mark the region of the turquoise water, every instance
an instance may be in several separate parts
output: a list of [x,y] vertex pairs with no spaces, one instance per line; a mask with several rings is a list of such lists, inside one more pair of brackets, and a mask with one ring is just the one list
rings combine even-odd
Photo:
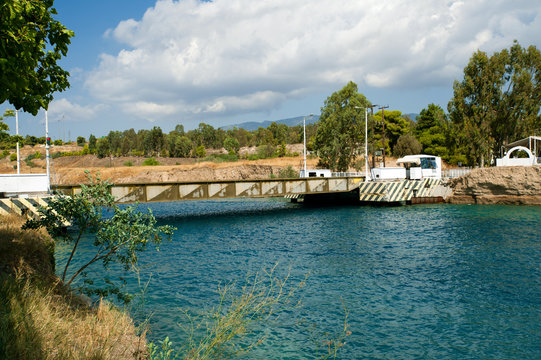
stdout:
[[[340,332],[347,309],[351,334],[338,354],[339,359],[541,359],[541,207],[426,205],[385,208],[348,206],[344,207],[309,207],[276,200],[255,201],[208,201],[148,204],[161,223],[176,226],[178,230],[173,241],[162,245],[159,252],[149,251],[141,257],[141,280],[151,279],[145,295],[145,314],[151,314],[151,339],[171,338],[176,345],[186,339],[178,324],[186,324],[185,311],[204,310],[216,305],[219,299],[217,292],[219,285],[233,281],[243,284],[247,277],[277,264],[277,276],[284,276],[289,272],[293,285],[308,275],[307,285],[296,293],[303,307],[285,314],[262,330],[268,340],[245,358],[292,359],[314,358],[321,351],[325,340]],[[58,246],[58,263],[65,261],[65,247]],[[138,291],[133,277],[127,280],[133,291]],[[139,310],[133,313],[138,320],[144,317]],[[90,240],[82,249],[86,254]]]

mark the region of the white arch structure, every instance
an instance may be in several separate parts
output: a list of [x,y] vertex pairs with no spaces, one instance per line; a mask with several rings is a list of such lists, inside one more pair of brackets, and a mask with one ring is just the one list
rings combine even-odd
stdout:
[[[521,146],[516,146],[511,148],[503,158],[496,160],[496,166],[533,166],[536,161],[535,157],[531,151],[527,147]],[[528,154],[528,158],[511,158],[510,155],[516,151],[523,151]]]

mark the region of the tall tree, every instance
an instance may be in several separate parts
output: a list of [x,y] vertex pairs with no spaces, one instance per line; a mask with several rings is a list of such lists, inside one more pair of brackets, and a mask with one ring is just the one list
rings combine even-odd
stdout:
[[421,144],[423,153],[433,155],[439,156],[447,160],[449,158],[448,127],[447,118],[445,112],[439,105],[429,104],[427,108],[421,110],[420,114],[417,118],[417,122],[414,130],[414,134]]
[[57,91],[62,91],[69,87],[68,77],[69,73],[61,68],[57,63],[62,56],[66,56],[70,39],[75,34],[53,18],[57,11],[53,7],[53,0],[2,0],[0,4],[0,65],[0,104],[8,100],[14,107],[36,115],[40,108],[47,108],[49,103],[53,98],[52,94]]
[[386,154],[390,154],[394,149],[399,137],[406,134],[410,133],[411,129],[409,120],[403,117],[401,112],[397,110],[385,111],[385,114],[381,110],[374,115],[375,126],[374,139],[377,141],[376,144],[379,148],[383,148],[382,144],[383,130],[382,118],[384,118],[385,124],[385,150]]
[[321,114],[317,131],[313,145],[320,159],[320,164],[335,171],[347,171],[355,160],[357,151],[359,150],[363,137],[364,108],[368,107],[370,103],[364,96],[358,92],[357,85],[353,82],[349,82],[345,87],[334,93],[325,100],[324,107],[321,108]]
[[524,49],[516,41],[510,50],[505,49],[500,52],[494,53],[490,58],[485,52],[479,51],[475,52],[464,70],[464,78],[462,82],[454,81],[454,95],[448,106],[450,117],[457,135],[457,146],[462,147],[466,150],[470,164],[478,164],[482,166],[491,154],[498,153],[500,148],[504,143],[513,141],[520,137],[531,134],[536,129],[541,127],[539,112],[541,105],[541,54],[537,48],[533,46]]

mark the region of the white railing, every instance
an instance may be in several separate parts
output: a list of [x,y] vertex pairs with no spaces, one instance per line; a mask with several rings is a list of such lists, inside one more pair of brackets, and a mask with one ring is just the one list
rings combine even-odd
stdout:
[[333,172],[331,176],[334,177],[364,177],[365,175],[364,173],[356,172]]
[[450,169],[442,170],[442,178],[454,178],[464,176],[470,173],[473,170],[470,168],[456,168],[454,169]]

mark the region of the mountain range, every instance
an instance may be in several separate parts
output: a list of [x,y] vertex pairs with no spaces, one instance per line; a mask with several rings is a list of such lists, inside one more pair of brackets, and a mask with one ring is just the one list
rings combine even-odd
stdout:
[[[219,128],[226,130],[230,130],[234,128],[240,128],[244,129],[248,131],[254,131],[261,127],[266,128],[274,122],[280,124],[284,124],[290,127],[298,125],[302,125],[304,116],[295,117],[278,120],[273,121],[269,120],[258,122],[253,121],[251,122],[246,122],[238,124],[224,126]],[[306,123],[309,124],[316,123],[319,119],[321,115],[314,115],[310,117],[306,117]],[[403,114],[403,116],[407,116],[415,122],[416,118],[419,114],[413,113],[409,113],[407,114]]]

